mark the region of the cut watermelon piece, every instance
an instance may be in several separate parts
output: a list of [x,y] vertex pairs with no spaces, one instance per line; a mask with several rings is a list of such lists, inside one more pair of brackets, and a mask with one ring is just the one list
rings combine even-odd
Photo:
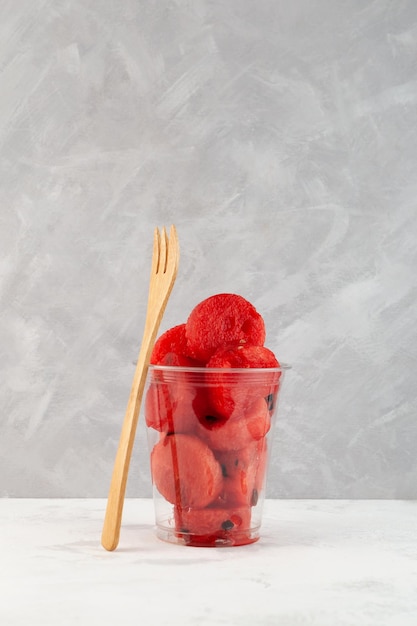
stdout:
[[[268,402],[271,406],[278,391],[279,380],[281,375],[280,371],[264,372],[249,374],[246,379],[243,375],[236,376],[234,385],[230,374],[223,382],[221,374],[207,373],[207,380],[210,385],[210,401],[215,410],[226,419],[246,411],[248,407],[261,397],[268,398]],[[227,369],[231,368],[248,369],[266,369],[281,367],[273,352],[264,346],[243,345],[224,348],[217,351],[207,363],[207,368],[218,368]]]
[[195,430],[198,419],[193,408],[193,404],[195,397],[195,393],[193,389],[187,386],[177,385],[174,393],[162,383],[151,383],[147,390],[145,400],[145,418],[147,426],[162,432],[171,433],[191,433]]
[[[268,457],[268,442],[266,437],[259,442],[259,460],[256,473],[254,489],[257,497],[263,491],[265,490],[265,484],[267,471]],[[255,499],[255,493],[254,496]]]
[[251,472],[243,471],[233,478],[224,478],[223,488],[216,502],[216,504],[224,506],[253,506],[257,504],[259,496],[258,492],[255,488],[255,478]]
[[175,522],[178,537],[184,539],[187,545],[203,547],[208,547],[226,545],[243,545],[254,542],[257,538],[252,538],[250,531],[251,513],[249,507],[232,507],[226,508],[210,507],[203,509],[192,508],[182,509],[175,507]]
[[266,439],[264,438],[259,441],[255,442],[241,450],[222,452],[216,452],[215,455],[221,466],[224,479],[223,489],[217,501],[225,506],[247,505],[254,506],[257,504],[259,495],[263,487],[263,483],[266,463]]
[[149,383],[145,397],[145,417],[147,426],[163,432],[172,433],[192,433],[195,429],[199,419],[204,415],[211,411],[207,391],[204,385],[204,377],[198,385],[189,371],[155,369],[149,371]]
[[151,453],[151,469],[153,481],[160,494],[168,501],[182,508],[187,507],[203,508],[210,504],[220,493],[223,482],[221,467],[208,446],[198,438],[190,435],[180,434],[176,435],[166,435],[155,445]]
[[218,451],[214,453],[221,466],[223,477],[232,479],[239,476],[242,471],[245,472],[252,471],[255,476],[260,460],[260,458],[264,451],[265,443],[265,439],[251,443],[243,449],[224,451]]
[[211,449],[221,451],[236,450],[240,450],[263,438],[269,430],[271,425],[271,414],[264,398],[258,398],[249,408],[246,412],[239,417],[235,417],[232,419],[226,420],[220,416],[212,415],[206,415],[202,418],[200,418],[196,428],[196,433],[200,438],[206,442]]
[[164,365],[188,367],[195,367],[205,365],[191,358],[188,353],[186,336],[185,331],[185,324],[180,324],[169,329],[160,336],[155,343],[150,358],[150,363]]
[[264,346],[258,345],[230,345],[218,349],[207,363],[207,367],[220,368],[280,368],[279,363],[274,354],[271,350]]
[[265,326],[262,316],[258,313],[253,305],[241,296],[234,294],[218,294],[205,299],[194,308],[188,318],[186,325],[187,350],[190,356],[202,362],[207,362],[216,351],[221,347],[232,344],[244,344],[263,345],[265,338]]

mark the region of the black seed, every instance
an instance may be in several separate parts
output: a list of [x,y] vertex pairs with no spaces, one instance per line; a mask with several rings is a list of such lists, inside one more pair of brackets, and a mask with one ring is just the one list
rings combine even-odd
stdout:
[[252,493],[251,500],[251,506],[256,506],[256,503],[257,505],[259,495],[257,490],[255,488]]
[[226,465],[225,464],[221,464],[222,475],[223,477],[227,477],[228,476],[227,471]]
[[180,533],[188,533],[190,532],[189,529],[185,528],[181,528],[180,531]]
[[221,528],[224,530],[230,530],[234,527],[234,523],[230,520],[226,520],[221,524]]
[[237,457],[234,462],[235,467],[237,467],[239,463],[239,459]]
[[274,408],[274,394],[269,394],[265,399],[267,403],[268,407],[268,410],[272,411]]
[[210,423],[216,423],[218,420],[218,418],[214,416],[210,415],[206,415],[205,418],[206,421]]

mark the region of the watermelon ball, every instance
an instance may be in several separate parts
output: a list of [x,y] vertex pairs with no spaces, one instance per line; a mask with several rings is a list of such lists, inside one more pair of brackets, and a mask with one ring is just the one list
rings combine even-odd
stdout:
[[207,367],[218,368],[275,368],[280,367],[279,363],[274,354],[271,350],[264,346],[258,345],[230,345],[221,348],[213,354],[211,358],[207,363]]
[[242,471],[236,478],[225,479],[223,489],[218,499],[218,502],[225,506],[254,506],[258,501],[258,493],[255,489],[254,484],[254,476],[250,473]]
[[196,509],[192,508],[184,509],[175,507],[175,522],[178,537],[185,539],[186,543],[191,546],[208,547],[222,545],[241,545],[252,543],[256,540],[251,538],[249,533],[251,516],[249,507],[210,507],[203,509]]
[[196,428],[196,434],[213,450],[219,451],[238,450],[242,449],[265,436],[269,430],[271,425],[271,415],[266,402],[262,397],[257,400],[239,417],[233,419],[225,420],[221,417],[217,417],[214,415],[206,415],[198,421]]
[[243,472],[252,471],[255,475],[261,458],[264,452],[266,439],[262,438],[261,440],[252,442],[252,443],[244,448],[236,450],[219,451],[215,452],[216,459],[217,459],[221,466],[223,476],[227,478],[234,478],[238,476]]
[[259,459],[260,442],[256,441],[242,449],[235,450],[219,451],[215,452],[216,458],[220,464],[222,469],[222,473],[225,478],[234,478],[254,467],[256,472],[256,465]]
[[240,295],[232,294],[219,294],[210,297],[199,303],[191,312],[186,323],[187,349],[191,357],[206,363],[218,349],[228,344],[246,344],[263,345],[265,338],[265,327],[263,319],[254,306]]
[[208,446],[198,438],[190,435],[180,434],[164,436],[154,447],[151,453],[151,470],[153,482],[160,493],[166,500],[182,508],[187,507],[203,508],[210,504],[220,493],[223,482],[221,467]]
[[224,506],[248,505],[253,506],[257,504],[260,492],[262,491],[266,465],[266,437],[241,450],[220,452],[214,453],[221,466],[224,479],[223,488],[218,500]]
[[[269,406],[273,408],[274,402],[278,389],[278,384],[281,372],[266,372],[255,376],[249,375],[248,376],[236,374],[235,378],[228,377],[223,380],[221,374],[211,373],[207,375],[207,381],[210,385],[210,401],[216,411],[225,418],[229,418],[244,412],[248,406],[260,397],[267,398]],[[246,345],[230,346],[218,350],[207,363],[207,368],[221,368],[225,369],[232,368],[248,369],[257,368],[264,369],[281,367],[272,351],[264,346]]]
[[194,378],[195,369],[188,371],[173,368],[168,371],[157,367],[151,368],[149,374],[149,385],[146,391],[144,403],[145,407],[144,411],[147,426],[162,432],[173,433],[191,433],[195,428],[198,421],[204,415],[211,411],[207,390],[204,384],[204,379]]
[[[266,437],[259,442],[260,446],[259,455],[259,461],[257,466],[257,470],[255,479],[254,494],[254,498],[260,494],[263,490],[265,486],[265,482],[266,474],[268,459],[268,443]],[[253,503],[256,504],[256,502]]]
[[150,359],[150,364],[157,364],[173,366],[191,367],[195,367],[203,364],[197,362],[188,355],[187,347],[187,343],[185,331],[185,324],[180,324],[165,331],[156,341],[153,348]]
[[195,400],[198,392],[188,385],[183,385],[179,384],[172,387],[161,383],[161,385],[152,381],[147,390],[145,400],[145,418],[147,426],[162,432],[171,433],[192,433],[195,429],[198,422],[198,418],[195,411],[201,406],[201,411],[204,411],[202,403]]

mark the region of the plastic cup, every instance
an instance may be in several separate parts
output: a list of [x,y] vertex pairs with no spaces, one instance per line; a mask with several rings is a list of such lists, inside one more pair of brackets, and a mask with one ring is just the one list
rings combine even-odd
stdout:
[[215,547],[251,544],[259,539],[272,434],[277,412],[278,398],[287,366],[254,369],[198,368],[151,365],[148,370],[143,407],[147,428],[157,537],[168,542],[190,546]]

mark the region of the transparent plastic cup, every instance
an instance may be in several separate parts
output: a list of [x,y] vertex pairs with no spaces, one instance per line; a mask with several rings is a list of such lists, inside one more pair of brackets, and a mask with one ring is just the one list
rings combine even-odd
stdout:
[[277,412],[279,394],[287,365],[276,368],[243,368],[235,369],[162,366],[150,365],[148,372],[143,405],[147,428],[157,536],[162,540],[183,545],[207,547],[236,546],[253,543],[259,539],[273,429]]

